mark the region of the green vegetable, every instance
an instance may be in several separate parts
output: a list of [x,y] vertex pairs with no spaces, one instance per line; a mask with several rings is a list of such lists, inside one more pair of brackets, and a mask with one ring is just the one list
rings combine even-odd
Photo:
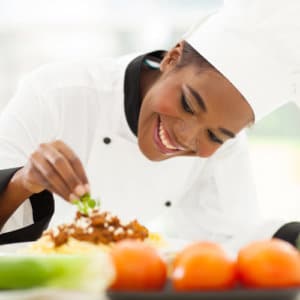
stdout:
[[107,254],[102,253],[93,256],[75,255],[47,255],[31,256],[20,255],[0,256],[0,289],[21,289],[37,287],[52,287],[56,288],[96,292],[102,291],[109,286],[114,277],[114,268]]
[[80,200],[75,200],[74,199],[73,204],[77,205],[78,211],[79,211],[83,214],[88,215],[90,210],[91,210],[97,207],[100,207],[100,202],[99,200],[97,201],[91,198],[90,194],[87,193],[80,198]]

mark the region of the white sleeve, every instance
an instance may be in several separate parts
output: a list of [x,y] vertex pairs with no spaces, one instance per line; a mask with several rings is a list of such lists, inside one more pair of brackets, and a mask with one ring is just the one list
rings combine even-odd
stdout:
[[259,214],[256,191],[251,165],[248,142],[245,132],[242,132],[233,140],[226,143],[219,150],[212,158],[209,164],[215,184],[215,197],[217,198],[218,208],[224,216],[224,219],[219,220],[224,223],[224,227],[228,226],[228,233],[231,232],[232,237],[238,237],[241,232],[252,226],[260,218]]
[[[29,155],[33,152],[42,141],[50,139],[55,136],[59,124],[57,119],[54,117],[53,110],[50,109],[49,103],[45,103],[34,89],[31,78],[26,78],[20,85],[16,94],[1,113],[0,120],[0,169],[5,169],[18,167],[24,165],[28,159]],[[1,231],[2,233],[18,229],[28,225],[32,224],[33,220],[31,204],[28,198],[14,213],[5,224]]]
[[57,134],[59,123],[59,119],[55,118],[51,104],[46,101],[42,101],[41,97],[35,90],[30,79],[28,79],[23,81],[18,89],[16,94],[4,109],[1,114],[0,119],[0,169],[12,168],[14,167],[23,166],[26,162],[29,156],[37,147],[41,142],[49,140]]
[[[216,183],[216,193],[215,197],[217,197],[223,212],[226,217],[219,220],[224,223],[224,227],[226,227],[226,223],[232,225],[228,228],[229,238],[221,240],[228,251],[236,254],[239,249],[246,244],[255,240],[271,238],[279,228],[287,222],[287,220],[279,219],[263,219],[260,214],[259,209],[259,205],[256,193],[255,183],[253,176],[251,165],[251,161],[246,133],[242,133],[234,142],[225,149],[216,154],[212,162],[212,167],[214,176]],[[219,238],[217,233],[216,240]]]
[[215,154],[207,159],[203,167],[195,167],[188,182],[188,186],[181,198],[181,205],[175,205],[169,208],[171,219],[166,227],[166,233],[171,232],[174,225],[174,220],[176,220],[176,228],[180,227],[180,233],[175,236],[181,239],[193,240],[206,239],[224,244],[240,238],[244,232],[248,231],[259,218],[256,199],[256,193],[252,175],[247,140],[245,134],[241,133],[238,137],[231,141],[226,142]]
[[[234,253],[243,245],[250,241],[260,238],[270,238],[280,226],[285,223],[281,220],[271,220],[264,222],[260,215],[255,186],[251,165],[247,136],[243,131],[236,139],[226,143],[209,159],[203,172],[205,176],[200,177],[198,182],[199,188],[198,200],[202,205],[201,211],[207,210],[207,213],[202,216],[199,210],[196,218],[197,212],[191,214],[191,220],[194,219],[194,227],[203,228],[207,231],[209,239],[219,242],[229,251]],[[203,198],[205,198],[205,202],[203,203]]]
[[[94,134],[99,116],[99,94],[97,88],[97,82],[92,75],[94,70],[92,66],[79,63],[68,62],[45,65],[33,72],[20,84],[16,94],[0,115],[0,169],[5,169],[23,166],[27,161],[31,153],[35,151],[40,143],[45,143],[60,139],[73,149],[84,164],[87,162],[93,141]],[[9,223],[14,222],[10,228],[15,229],[32,223],[32,216],[30,203],[27,199],[8,221],[4,228],[5,230]]]
[[39,68],[27,76],[20,85],[16,94],[3,111],[0,117],[0,169],[14,167],[23,165],[27,160],[29,155],[37,148],[40,143],[49,142],[55,139],[61,139],[72,148],[83,162],[87,162],[89,150],[93,141],[93,136],[99,115],[99,97],[100,93],[97,88],[98,83],[93,74],[94,70],[102,69],[96,66],[74,62],[64,62],[45,65]]

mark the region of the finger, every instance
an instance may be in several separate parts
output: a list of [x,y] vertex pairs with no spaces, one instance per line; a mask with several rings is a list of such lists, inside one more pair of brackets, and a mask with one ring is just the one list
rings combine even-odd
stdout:
[[71,148],[61,141],[59,140],[58,140],[53,142],[53,146],[66,157],[69,161],[74,171],[80,179],[83,184],[85,184],[86,188],[87,188],[87,192],[89,192],[88,179],[85,172],[84,168],[79,158],[78,157]]
[[60,175],[64,180],[64,182],[68,185],[69,189],[79,197],[83,196],[86,192],[86,191],[80,180],[74,171],[68,160],[64,157],[62,153],[56,150],[52,145],[48,144],[41,144],[39,150],[46,159],[52,166]]
[[44,158],[40,152],[36,151],[31,157],[31,161],[33,165],[41,175],[46,183],[45,187],[48,189],[57,193],[65,199],[68,200],[72,192],[68,187],[61,176],[56,171],[48,161]]
[[[35,190],[37,185],[36,183],[38,182],[39,184],[39,186],[43,186],[44,188],[43,187],[44,191],[46,189],[58,195],[62,198],[64,199],[64,195],[61,194],[60,191],[59,191],[49,184],[49,183],[38,169],[34,167],[32,167],[27,170],[26,170],[28,178],[28,179],[25,186],[29,188],[29,190]],[[72,194],[69,197],[68,201],[73,202],[74,200],[78,200],[76,196]],[[40,189],[39,191],[35,191],[35,193],[38,193],[42,191]]]

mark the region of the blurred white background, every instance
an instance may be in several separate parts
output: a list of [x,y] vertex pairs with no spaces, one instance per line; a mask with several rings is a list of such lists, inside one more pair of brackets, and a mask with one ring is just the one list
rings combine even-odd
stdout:
[[[18,82],[23,75],[42,64],[58,60],[75,59],[97,59],[103,56],[116,56],[135,51],[146,51],[156,49],[166,49],[172,47],[192,25],[198,22],[202,17],[215,10],[222,4],[222,0],[188,0],[184,1],[176,0],[171,1],[163,0],[133,0],[127,1],[111,0],[0,0],[0,110],[9,101],[16,89]],[[251,154],[253,165],[253,171],[257,186],[262,215],[269,217],[280,217],[300,220],[300,116],[299,109],[292,104],[284,107],[249,130]]]

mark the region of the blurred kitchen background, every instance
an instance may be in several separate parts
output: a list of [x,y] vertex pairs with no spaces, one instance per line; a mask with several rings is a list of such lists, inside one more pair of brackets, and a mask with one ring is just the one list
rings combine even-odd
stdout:
[[[42,64],[60,60],[73,59],[98,59],[103,56],[116,56],[135,51],[146,51],[156,49],[166,49],[172,47],[192,25],[196,24],[206,15],[222,5],[222,0],[123,0],[0,0],[0,111],[15,92],[20,77]],[[291,219],[300,219],[300,110],[293,104],[289,104],[274,113],[249,130],[251,154],[253,165],[253,171],[256,182],[262,215],[267,217],[278,216]]]

